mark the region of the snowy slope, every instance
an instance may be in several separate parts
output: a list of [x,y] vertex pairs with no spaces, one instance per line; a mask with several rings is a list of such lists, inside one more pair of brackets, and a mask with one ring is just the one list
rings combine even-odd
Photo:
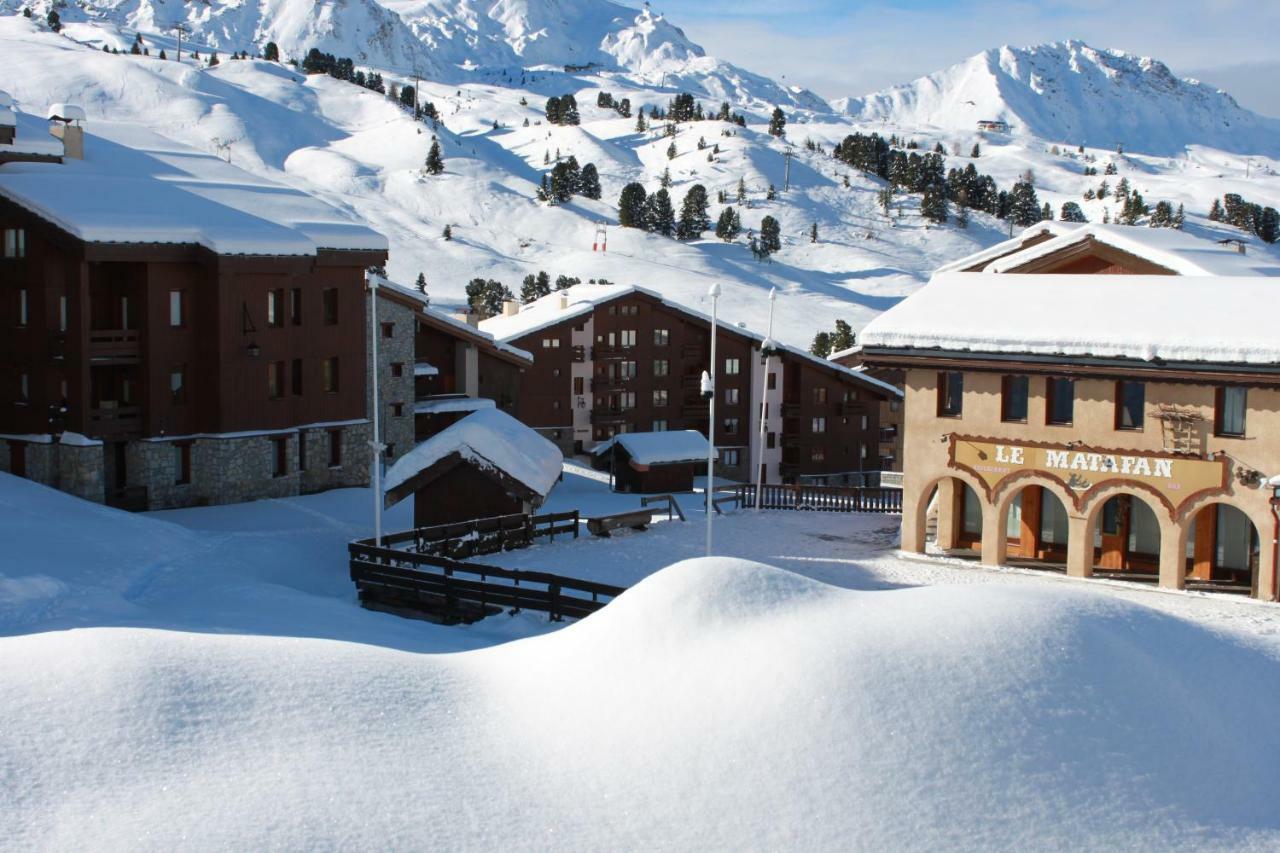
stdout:
[[1194,80],[1177,78],[1161,61],[1113,50],[1098,50],[1077,40],[1020,48],[1006,46],[986,51],[947,69],[879,93],[834,101],[833,107],[861,121],[884,121],[917,128],[934,127],[949,130],[971,130],[983,119],[1007,121],[1015,132],[1054,142],[1114,149],[1120,143],[1129,151],[1158,155],[1175,155],[1196,144],[1233,152],[1280,157],[1280,120],[1265,118],[1240,107],[1229,94]]

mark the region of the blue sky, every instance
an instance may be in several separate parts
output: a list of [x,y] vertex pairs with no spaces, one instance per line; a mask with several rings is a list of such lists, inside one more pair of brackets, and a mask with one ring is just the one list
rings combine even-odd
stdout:
[[1098,48],[1117,48],[1162,60],[1181,76],[1194,76],[1230,91],[1244,106],[1278,117],[1280,112],[1280,0],[1014,0],[878,0],[771,2],[764,0],[654,0],[652,10],[665,14],[712,54],[758,72],[806,86],[829,98],[861,94],[921,76],[991,47],[1080,38]]

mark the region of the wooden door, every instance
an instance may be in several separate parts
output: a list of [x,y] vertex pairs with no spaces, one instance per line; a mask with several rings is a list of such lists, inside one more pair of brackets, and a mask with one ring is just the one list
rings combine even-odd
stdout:
[[1110,570],[1123,570],[1126,566],[1127,547],[1129,531],[1130,497],[1126,495],[1119,495],[1109,500],[1102,509],[1101,528],[1101,546],[1098,567]]
[[10,461],[10,473],[18,477],[26,478],[26,464],[25,460],[26,452],[26,444],[23,442],[9,441]]

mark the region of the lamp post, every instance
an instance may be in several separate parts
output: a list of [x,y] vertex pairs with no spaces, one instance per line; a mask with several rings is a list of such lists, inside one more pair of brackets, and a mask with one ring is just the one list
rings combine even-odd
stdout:
[[774,308],[776,300],[776,288],[771,288],[769,295],[769,309],[768,332],[761,348],[763,370],[759,432],[756,474],[755,506],[757,510],[762,509],[762,489],[765,481],[763,454],[767,431],[767,415],[768,411],[767,396],[770,359],[776,350],[772,338],[772,331]]
[[714,441],[714,432],[716,401],[716,370],[717,307],[718,299],[721,293],[721,286],[714,282],[707,292],[712,302],[710,338],[710,362],[709,371],[704,373],[702,380],[702,393],[709,400],[708,444],[706,498],[706,556],[712,556],[712,527],[714,510],[713,497],[715,448]]
[[377,300],[378,277],[371,273],[368,277],[370,287],[370,333],[372,344],[372,436],[370,441],[374,505],[375,543],[378,548],[382,546],[382,507],[383,503],[381,467],[385,445],[380,442],[380,411],[378,345]]

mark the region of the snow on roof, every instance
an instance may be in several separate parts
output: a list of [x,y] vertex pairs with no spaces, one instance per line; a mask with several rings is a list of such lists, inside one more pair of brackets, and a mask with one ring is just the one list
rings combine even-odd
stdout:
[[1206,239],[1178,229],[1106,224],[1087,224],[1035,245],[994,260],[984,268],[983,272],[1002,273],[1034,260],[1046,257],[1089,240],[1135,255],[1185,276],[1244,276],[1261,275],[1280,276],[1280,266],[1271,256],[1242,254],[1232,247],[1222,245],[1216,240]]
[[593,454],[600,455],[608,451],[616,444],[624,448],[637,465],[656,465],[686,462],[706,461],[708,453],[708,441],[704,435],[694,430],[625,433],[617,435],[594,448]]
[[434,376],[439,375],[439,370],[435,366],[425,362],[416,362],[414,368],[414,376]]
[[[248,173],[214,156],[187,147],[134,124],[96,121],[86,134],[85,159],[61,163],[12,163],[0,173],[0,194],[86,242],[199,244],[219,254],[254,255],[314,255],[318,249],[387,251],[387,239],[305,192]],[[39,135],[57,144],[42,127]]]
[[1201,362],[1224,364],[1280,364],[1280,340],[1271,324],[1257,319],[1280,315],[1280,282],[1264,277],[1186,277],[1119,275],[1112,276],[952,273],[934,276],[930,283],[869,323],[862,331],[863,348],[921,349]]
[[65,103],[55,103],[49,107],[46,117],[51,120],[78,121],[86,121],[86,115],[83,107],[76,105]]
[[13,104],[12,96],[6,91],[0,89],[0,108],[11,108]]
[[453,453],[457,453],[478,466],[500,471],[541,496],[547,495],[561,474],[563,457],[556,445],[516,419],[495,408],[475,412],[418,445],[402,457],[387,471],[384,481],[384,492],[389,492]]
[[11,127],[16,127],[17,121],[17,116],[15,112],[7,107],[0,105],[0,126]]
[[[15,138],[11,144],[0,144],[0,154],[7,153],[61,157],[64,153],[64,146],[61,140],[49,135],[48,123],[27,114],[0,107],[0,116],[6,115],[13,116],[16,120],[15,130]],[[15,164],[6,165],[4,174],[10,174],[18,168]]]
[[[564,290],[554,292],[522,307],[516,315],[492,317],[481,322],[481,329],[494,335],[500,341],[517,339],[592,312],[601,304],[633,294],[643,294],[677,311],[710,323],[710,315],[668,298],[656,291],[636,285],[601,284],[578,284]],[[900,397],[902,392],[892,386],[799,348],[780,343],[741,324],[718,320],[717,328],[745,337],[762,345],[767,339],[777,349],[875,387],[879,391]]]
[[495,408],[496,404],[493,400],[485,398],[474,398],[463,395],[448,395],[417,401],[414,408],[415,414],[437,414],[475,411]]
[[1070,233],[1078,229],[1078,225],[1051,220],[1028,227],[1015,236],[978,252],[970,254],[937,268],[935,274],[961,271],[985,263],[1021,250],[1024,243],[1041,235],[1057,236]]

